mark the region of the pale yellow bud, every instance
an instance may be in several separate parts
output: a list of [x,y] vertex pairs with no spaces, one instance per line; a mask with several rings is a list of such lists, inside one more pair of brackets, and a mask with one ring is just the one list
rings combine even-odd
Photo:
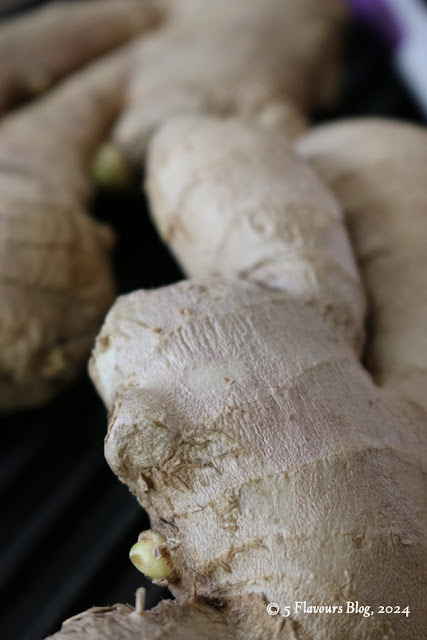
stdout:
[[92,178],[96,185],[103,188],[121,189],[125,189],[129,187],[132,181],[130,167],[126,159],[121,150],[111,143],[106,143],[98,149],[92,161],[91,172]]
[[149,578],[153,580],[164,580],[171,571],[173,567],[166,545],[167,540],[165,536],[152,530],[148,530],[140,534],[138,541],[131,549],[129,557],[135,567]]

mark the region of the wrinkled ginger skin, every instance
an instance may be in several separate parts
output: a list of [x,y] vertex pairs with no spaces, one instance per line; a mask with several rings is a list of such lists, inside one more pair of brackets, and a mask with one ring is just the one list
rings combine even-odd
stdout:
[[129,85],[127,106],[115,129],[114,140],[134,161],[141,162],[149,136],[168,118],[181,113],[207,112],[221,114],[237,113],[242,117],[258,121],[266,127],[282,129],[292,136],[305,129],[305,121],[288,101],[303,111],[330,101],[336,96],[341,36],[347,12],[343,0],[261,0],[172,0],[160,3],[166,16],[165,24],[136,47],[133,73]]
[[0,294],[0,410],[8,410],[41,404],[54,395],[81,370],[99,326],[114,297],[114,287],[110,258],[114,240],[112,230],[88,217],[87,208],[92,189],[88,175],[88,167],[93,152],[107,132],[120,107],[122,91],[127,75],[128,51],[124,50],[74,76],[45,98],[3,119],[0,124]]
[[85,0],[78,2],[54,2],[3,22],[0,27],[0,115],[18,102],[42,92],[64,76],[82,66],[92,59],[105,53],[110,49],[120,45],[160,21],[160,13],[148,0]]
[[404,396],[415,407],[427,408],[427,334],[427,298],[425,294],[427,279],[426,243],[427,233],[427,133],[425,128],[409,124],[377,119],[366,119],[323,126],[312,130],[298,141],[297,147],[300,153],[311,162],[342,203],[349,231],[371,304],[369,321],[372,331],[368,352],[368,366],[378,384]]
[[222,280],[184,283],[154,292],[138,292],[119,300],[108,317],[96,350],[92,373],[111,413],[106,447],[106,460],[148,511],[154,528],[180,543],[169,551],[179,578],[170,588],[178,598],[191,593],[195,585],[197,595],[226,602],[231,598],[259,592],[280,606],[298,600],[339,605],[348,599],[375,606],[391,601],[411,603],[411,619],[306,616],[297,620],[302,636],[336,639],[382,638],[390,624],[402,639],[422,638],[426,617],[423,589],[427,570],[425,516],[422,498],[425,477],[418,461],[426,458],[425,444],[421,444],[421,425],[412,425],[403,411],[380,395],[349,346],[339,340],[329,321],[323,320],[316,310],[286,293],[248,283]]
[[189,277],[209,275],[235,276],[294,293],[333,317],[342,334],[359,350],[362,344],[365,304],[362,288],[348,237],[343,231],[340,206],[309,166],[298,159],[283,139],[277,144],[277,133],[265,131],[235,119],[220,121],[214,117],[182,116],[165,124],[155,137],[148,153],[146,186],[156,226]]
[[[350,265],[347,251],[336,252],[327,278],[319,280],[319,301],[300,274],[330,262],[331,236],[344,248],[346,233],[339,210],[335,210],[333,235],[327,208],[307,207],[303,197],[301,213],[285,191],[281,213],[285,232],[279,239],[287,245],[295,276],[295,287],[287,286],[283,260],[278,260],[274,283],[247,280],[226,262],[227,252],[220,244],[218,258],[206,256],[205,276],[153,291],[141,291],[119,298],[108,315],[92,356],[91,375],[109,410],[109,428],[104,450],[110,466],[149,512],[152,528],[165,536],[176,576],[169,587],[180,602],[195,593],[201,601],[222,603],[226,610],[235,607],[236,617],[250,616],[255,595],[282,607],[297,600],[338,606],[355,600],[376,610],[380,605],[409,606],[411,615],[292,615],[277,631],[276,638],[312,638],[316,640],[383,640],[388,637],[424,640],[427,627],[427,516],[426,509],[427,449],[425,405],[414,406],[405,384],[379,387],[361,365],[351,329],[358,333],[364,310],[348,303],[348,289],[333,285]],[[180,119],[161,130],[152,143],[148,184],[170,184],[171,208],[157,196],[151,199],[156,221],[165,213],[179,215],[179,225],[166,238],[174,249],[179,234],[191,238],[196,224],[190,203],[204,216],[203,204],[221,228],[231,204],[220,168],[225,157],[212,161],[212,119],[195,118],[190,128]],[[229,141],[240,170],[228,168],[236,210],[245,222],[245,193],[254,180],[254,155],[264,159],[266,144],[283,171],[283,181],[292,176],[297,195],[305,192],[294,176],[299,166],[306,183],[306,195],[321,188],[316,177],[287,151],[274,153],[269,132],[249,133],[240,123],[216,123]],[[423,271],[426,258],[419,248],[426,235],[422,233],[400,253],[388,252],[382,272],[386,277],[403,268],[415,314],[419,296],[411,262],[414,248]],[[262,205],[254,199],[260,227],[276,220],[276,207],[283,188],[273,171]],[[374,276],[360,262],[373,305],[386,304]],[[217,240],[212,225],[207,223],[196,229],[198,244]],[[245,262],[249,236],[241,232],[234,260]],[[418,326],[418,363],[427,362],[423,327]],[[197,251],[185,261],[186,272],[195,273],[203,257]],[[200,162],[201,171],[190,185],[187,173],[193,158]],[[342,331],[340,308],[347,308],[347,332]],[[255,628],[245,636],[254,640],[262,637]],[[327,307],[318,304],[325,290],[329,300]],[[425,180],[410,185],[419,191],[425,188]],[[405,190],[406,172],[400,175],[401,189]],[[419,220],[415,209],[406,223]],[[314,231],[305,235],[300,229],[310,229],[310,214]],[[276,135],[275,143],[280,150],[285,143]],[[387,317],[392,335],[394,318]],[[374,349],[377,334],[369,336]],[[211,162],[204,165],[203,151]]]
[[264,620],[266,602],[257,597],[251,599],[252,608],[249,616],[238,612],[238,602],[234,607],[218,609],[194,598],[186,598],[179,604],[175,601],[165,600],[149,611],[138,610],[138,600],[136,610],[127,605],[116,605],[112,607],[95,607],[64,622],[61,631],[51,636],[49,640],[62,640],[62,638],[83,638],[93,640],[128,640],[132,638],[140,640],[243,640],[254,636],[259,640],[269,640],[277,636],[276,632],[279,627],[277,619]]

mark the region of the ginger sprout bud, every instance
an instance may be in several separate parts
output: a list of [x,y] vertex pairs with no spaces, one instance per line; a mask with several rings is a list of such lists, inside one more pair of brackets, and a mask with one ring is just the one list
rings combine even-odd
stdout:
[[173,567],[166,545],[167,540],[165,536],[152,530],[148,530],[140,534],[138,541],[131,549],[129,557],[135,567],[149,578],[153,580],[162,580],[166,578],[171,571]]
[[92,162],[91,171],[92,178],[95,184],[101,188],[118,189],[127,189],[132,183],[131,169],[126,159],[121,150],[111,143],[106,143],[99,148],[94,157]]

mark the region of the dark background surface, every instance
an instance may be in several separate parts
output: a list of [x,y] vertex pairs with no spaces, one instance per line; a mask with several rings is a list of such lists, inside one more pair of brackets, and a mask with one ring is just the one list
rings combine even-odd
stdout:
[[[148,583],[128,562],[128,552],[141,530],[149,527],[148,519],[134,499],[108,468],[103,456],[103,441],[106,430],[106,413],[87,376],[83,376],[57,400],[43,409],[0,418],[0,514],[0,637],[4,640],[38,640],[57,630],[64,619],[94,605],[108,605],[118,602],[133,604],[135,590],[142,585],[148,587],[147,606],[151,606],[168,593]],[[422,116],[392,69],[385,53],[365,28],[355,24],[349,32],[341,101],[332,111],[314,114],[315,121],[357,115],[386,115],[421,122]],[[95,214],[115,227],[119,240],[115,258],[119,292],[124,293],[141,287],[148,288],[173,282],[181,278],[181,273],[161,242],[151,224],[142,197],[135,193],[126,197],[98,194],[94,203]],[[0,15],[9,3],[5,0],[0,0]]]

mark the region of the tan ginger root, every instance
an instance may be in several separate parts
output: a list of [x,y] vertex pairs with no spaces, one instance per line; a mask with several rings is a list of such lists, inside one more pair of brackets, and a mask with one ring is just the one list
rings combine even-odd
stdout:
[[[400,270],[406,285],[405,300],[411,312],[411,345],[418,345],[416,365],[410,372],[416,399],[401,376],[381,376],[376,383],[360,363],[356,347],[361,330],[363,297],[337,204],[313,173],[288,150],[279,136],[234,122],[220,123],[208,118],[186,118],[170,123],[156,136],[150,154],[148,182],[155,214],[177,255],[183,256],[183,237],[207,247],[209,237],[217,249],[204,256],[191,252],[184,263],[189,274],[202,268],[206,277],[151,291],[139,291],[119,299],[108,315],[94,352],[90,371],[111,415],[105,450],[110,465],[148,511],[155,531],[164,536],[173,567],[170,588],[178,600],[145,613],[124,609],[91,611],[66,623],[56,638],[211,638],[346,640],[424,640],[427,628],[426,399],[420,392],[427,361],[425,344],[426,315],[412,261],[413,254],[424,273],[427,199],[421,167],[414,177],[392,160],[396,199],[411,197],[404,224],[418,227],[406,249],[392,250],[401,221],[382,208],[390,206],[384,176],[386,163],[382,154],[369,160],[369,198],[351,215],[362,275],[374,308],[381,308],[382,324],[375,324],[369,347],[379,365],[381,337],[375,331],[385,329],[389,338],[399,338],[401,315],[393,316],[397,304],[380,290]],[[343,614],[299,614],[292,610],[288,618],[268,616],[265,603],[276,602],[280,609],[304,599],[309,604],[343,607]],[[303,151],[328,168],[328,158],[351,158],[351,143],[343,153],[344,132],[336,147],[316,138],[305,142]],[[393,154],[420,159],[425,152],[412,150],[414,144],[425,145],[424,130],[388,125],[400,141]],[[365,170],[362,151],[355,150],[360,162],[348,163],[336,187],[343,182],[359,191]],[[382,238],[381,259],[364,231],[367,202],[375,205],[374,236]],[[406,348],[391,345],[393,366],[405,366]],[[371,616],[346,613],[347,602],[355,602],[376,612]],[[259,265],[246,271],[250,252],[266,244]],[[410,609],[410,614],[377,614],[380,604]],[[375,130],[366,127],[366,146],[370,146]],[[214,230],[214,215],[226,233]],[[361,128],[357,138],[361,150],[365,139]],[[186,625],[186,635],[179,636],[180,624]]]
[[346,12],[343,0],[236,0],[163,0],[162,4],[167,18],[163,26],[142,42],[135,52],[134,69],[129,88],[127,109],[118,123],[114,136],[115,142],[134,160],[140,162],[149,135],[170,116],[183,113],[210,112],[221,114],[237,113],[242,117],[255,119],[265,126],[279,128],[289,133],[298,134],[305,128],[304,119],[287,100],[304,110],[331,100],[337,92],[340,35]]
[[137,593],[136,609],[121,604],[110,607],[95,607],[84,613],[71,618],[64,623],[61,632],[52,636],[52,640],[61,638],[90,638],[90,640],[126,640],[130,639],[149,640],[243,640],[254,636],[260,640],[271,640],[279,626],[276,619],[265,620],[265,606],[260,598],[251,598],[252,608],[248,617],[230,610],[218,609],[203,602],[185,598],[180,604],[169,600],[164,601],[149,611],[144,611],[140,588]]
[[78,2],[56,2],[42,8],[35,9],[21,16],[7,20],[0,25],[0,114],[17,102],[43,91],[63,76],[80,67],[91,59],[128,40],[157,22],[160,17],[159,12],[149,0],[86,0]]
[[0,289],[0,408],[4,410],[40,404],[52,396],[81,369],[100,324],[115,295],[110,263],[113,235],[109,228],[92,220],[87,214],[86,207],[91,193],[88,166],[93,152],[107,132],[120,106],[129,60],[128,51],[125,50],[75,75],[44,99],[3,119],[0,125]]
[[[341,330],[356,347],[361,346],[364,311],[364,300],[354,259],[347,237],[341,230],[341,211],[337,202],[305,163],[299,161],[290,153],[282,137],[277,144],[275,131],[262,136],[257,130],[236,121],[198,120],[191,116],[178,118],[165,126],[157,136],[148,159],[147,184],[155,222],[163,238],[170,246],[187,274],[194,276],[218,275],[226,277],[235,276],[287,291],[321,307],[322,312],[333,315]],[[251,183],[247,175],[253,176]]]
[[373,333],[368,348],[368,366],[378,384],[400,393],[415,404],[425,408],[427,384],[426,357],[427,298],[425,294],[427,278],[426,243],[427,211],[427,137],[425,130],[406,124],[369,119],[318,127],[298,141],[298,149],[305,157],[311,160],[342,203],[346,216],[346,220],[371,304],[369,322]]

